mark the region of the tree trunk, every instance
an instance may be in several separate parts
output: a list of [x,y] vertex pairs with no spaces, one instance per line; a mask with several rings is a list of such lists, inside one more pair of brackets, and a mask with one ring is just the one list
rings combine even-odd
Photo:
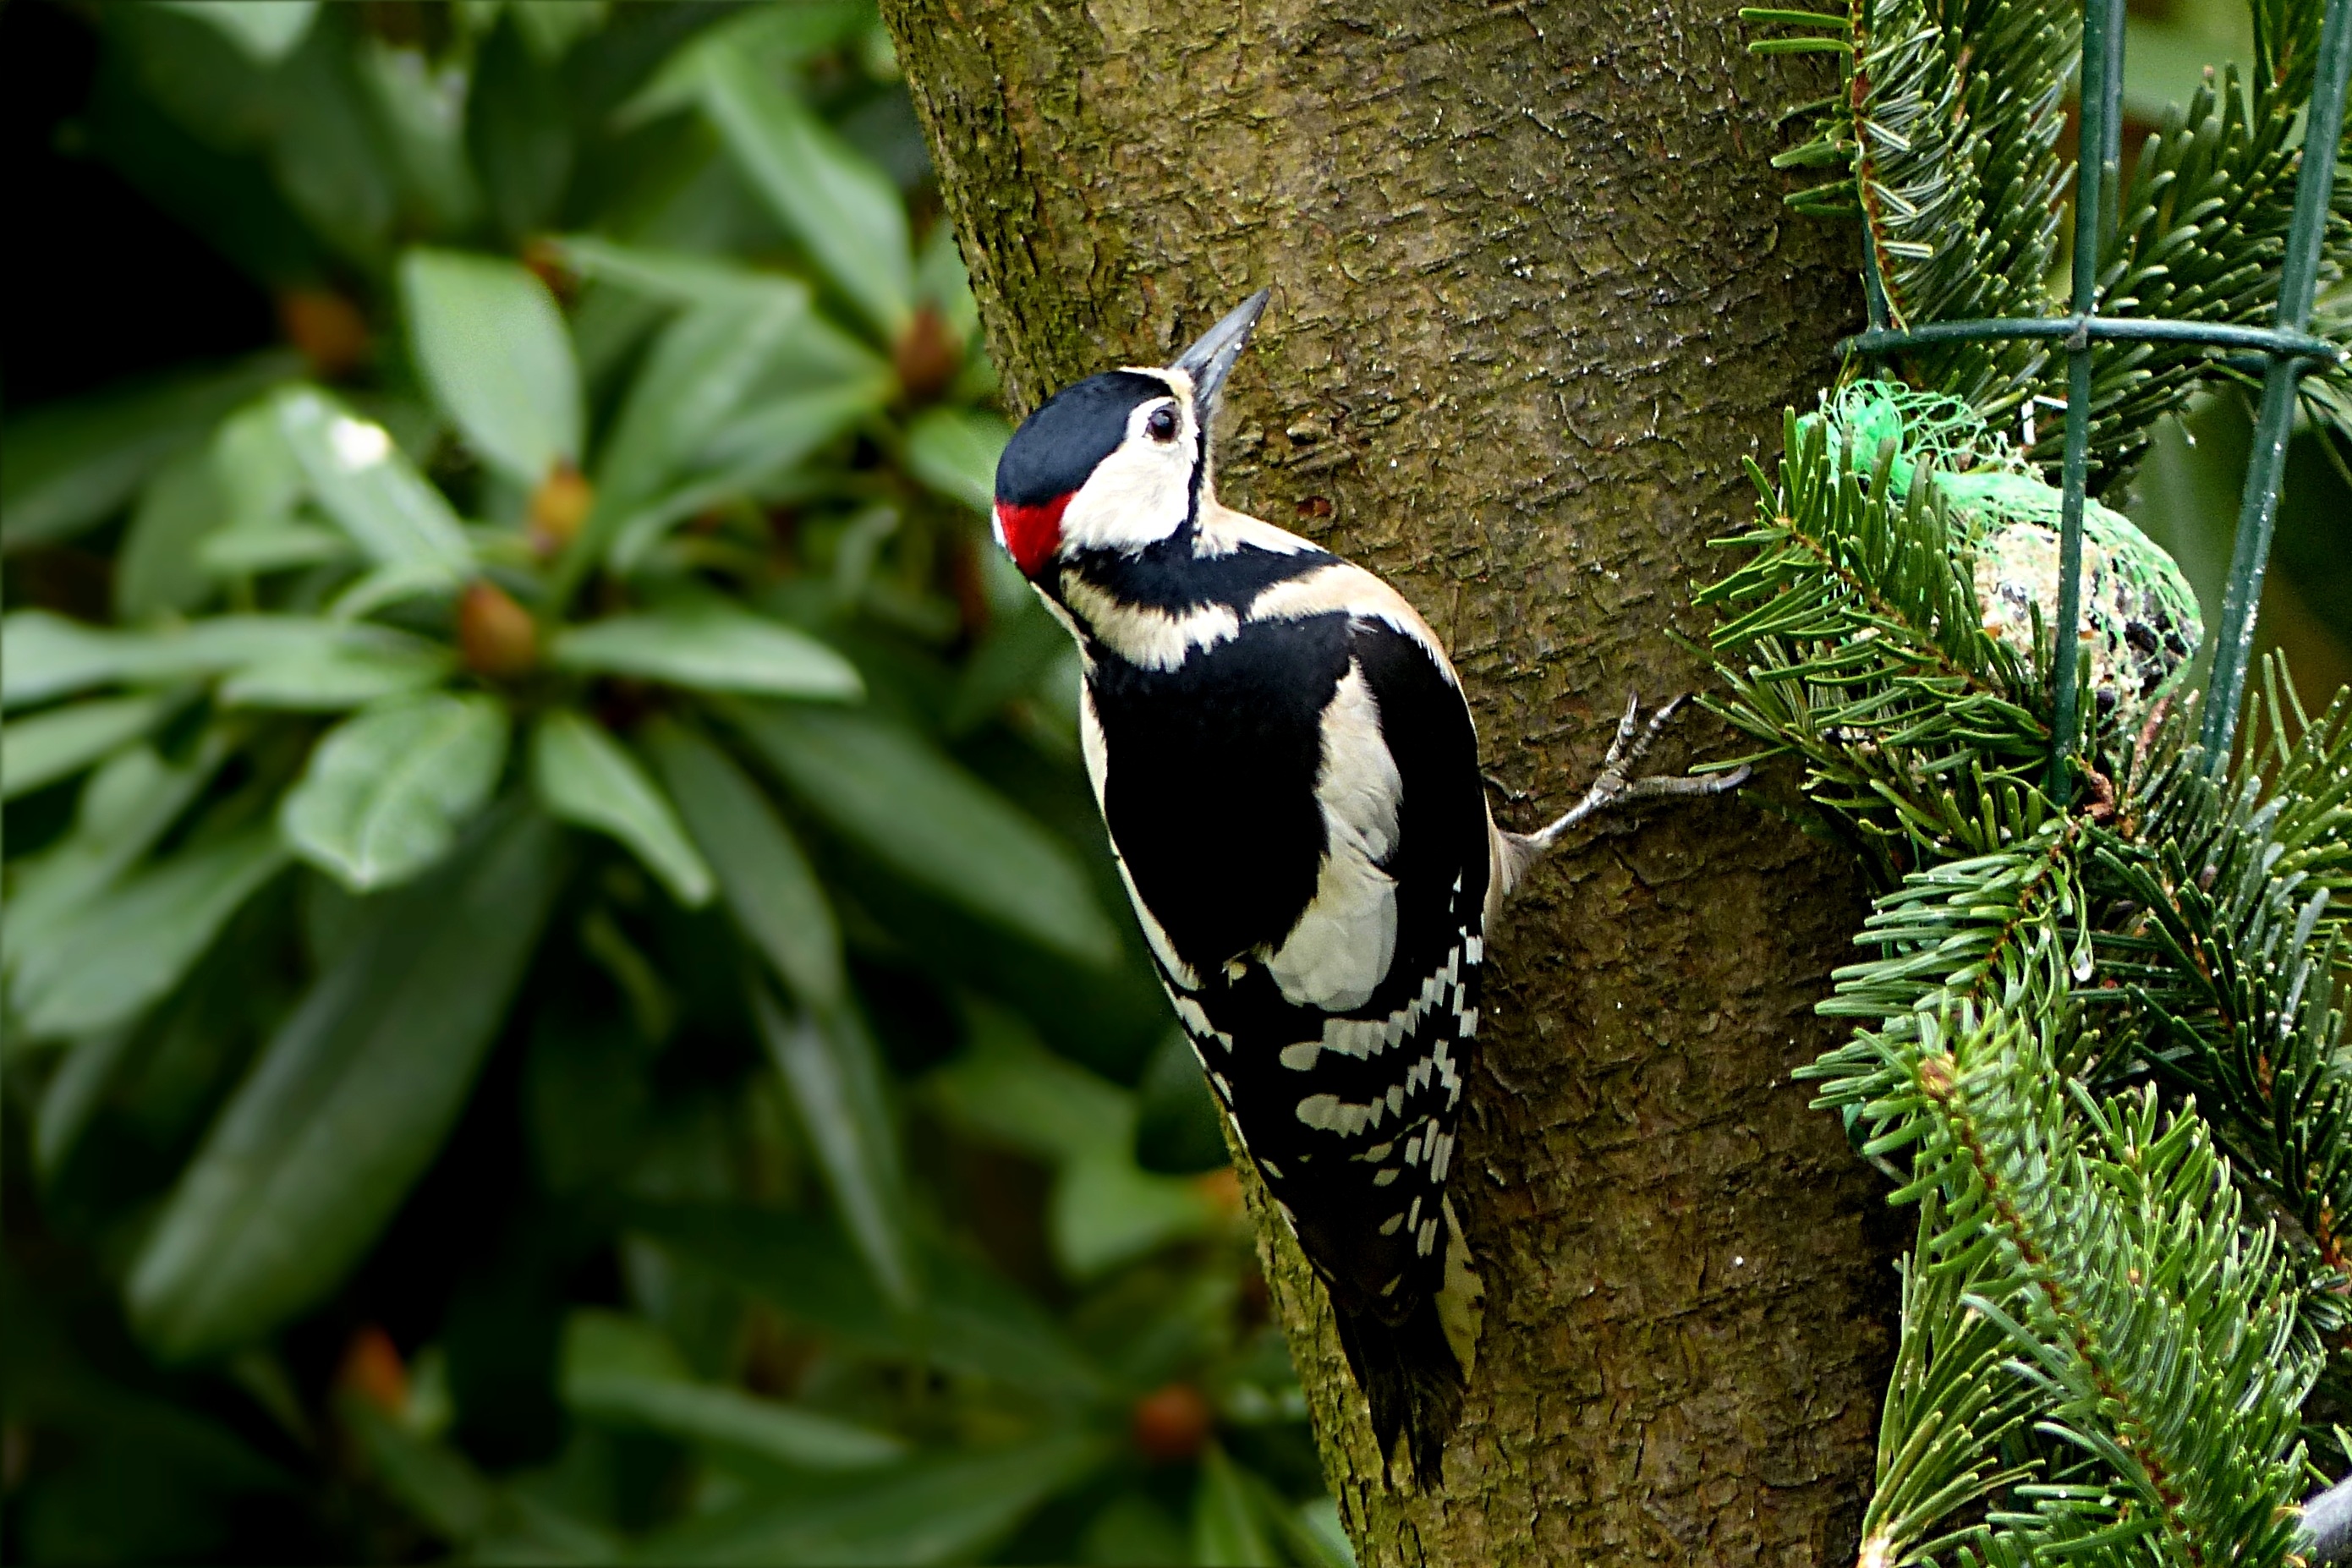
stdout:
[[[1654,700],[1694,686],[1702,668],[1669,634],[1703,631],[1686,586],[1721,566],[1701,543],[1742,523],[1754,503],[1741,459],[1775,456],[1784,406],[1811,404],[1859,300],[1845,237],[1783,215],[1772,116],[1828,78],[1744,54],[1732,0],[1476,8],[1388,0],[1265,0],[1237,14],[1120,0],[885,0],[1013,408],[1024,411],[1062,383],[1120,363],[1160,363],[1249,290],[1272,284],[1274,303],[1227,395],[1221,484],[1230,503],[1315,537],[1386,575],[1447,639],[1470,691],[1490,773],[1525,795],[1497,814],[1524,828],[1558,811],[1587,784],[1630,690]],[[1809,842],[1750,798],[1642,812],[1562,852],[1539,876],[1492,946],[1483,1069],[1473,1081],[1455,1186],[1487,1293],[1478,1361],[1440,1493],[1390,1493],[1319,1292],[1278,1225],[1259,1230],[1335,1489],[1364,1563],[1830,1563],[1853,1553],[1891,1342],[1894,1284],[1879,1188],[1788,1074],[1832,1041],[1811,1010],[1860,923],[1861,892],[1843,856]],[[1723,727],[1695,714],[1675,745],[1722,750]]]

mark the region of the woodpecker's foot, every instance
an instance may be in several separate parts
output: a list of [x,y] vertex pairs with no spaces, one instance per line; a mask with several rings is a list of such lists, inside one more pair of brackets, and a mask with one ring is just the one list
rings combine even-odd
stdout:
[[1655,740],[1688,698],[1684,693],[1661,705],[1643,726],[1639,722],[1640,702],[1637,695],[1631,696],[1598,777],[1581,799],[1570,811],[1535,833],[1522,837],[1522,842],[1536,854],[1548,850],[1569,830],[1596,815],[1635,801],[1673,796],[1705,796],[1726,793],[1744,782],[1752,771],[1745,765],[1721,775],[1655,775],[1628,779],[1629,773],[1645,755]]

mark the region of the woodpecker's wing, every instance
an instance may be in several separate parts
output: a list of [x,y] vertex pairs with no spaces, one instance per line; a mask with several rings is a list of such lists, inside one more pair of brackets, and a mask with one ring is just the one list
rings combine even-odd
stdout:
[[1337,563],[1259,595],[1248,621],[1343,626],[1347,665],[1322,712],[1322,764],[1316,787],[1327,831],[1316,891],[1280,943],[1214,973],[1169,977],[1171,993],[1218,1092],[1313,1262],[1346,1309],[1397,1321],[1442,1287],[1447,1246],[1442,1205],[1477,1019],[1490,837],[1469,711],[1435,641],[1393,591],[1360,569]]

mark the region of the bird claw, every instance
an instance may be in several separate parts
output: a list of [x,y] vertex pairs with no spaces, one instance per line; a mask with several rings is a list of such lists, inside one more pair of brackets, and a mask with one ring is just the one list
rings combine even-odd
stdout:
[[1591,817],[1621,805],[1645,799],[1712,795],[1726,793],[1746,781],[1751,771],[1746,764],[1722,775],[1652,775],[1629,779],[1628,773],[1643,759],[1663,730],[1689,699],[1686,692],[1664,702],[1642,725],[1638,694],[1631,694],[1598,776],[1582,798],[1569,812],[1525,839],[1537,851],[1549,849],[1570,829]]

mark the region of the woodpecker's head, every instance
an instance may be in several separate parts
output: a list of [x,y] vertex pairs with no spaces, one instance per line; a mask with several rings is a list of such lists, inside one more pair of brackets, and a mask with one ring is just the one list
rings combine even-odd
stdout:
[[1181,529],[1211,489],[1213,418],[1221,389],[1268,300],[1262,289],[1237,307],[1166,368],[1127,368],[1089,377],[1061,391],[1034,412],[1013,436],[997,469],[994,513],[995,534],[1027,576],[1038,578],[1066,552],[1088,549],[1139,550]]

